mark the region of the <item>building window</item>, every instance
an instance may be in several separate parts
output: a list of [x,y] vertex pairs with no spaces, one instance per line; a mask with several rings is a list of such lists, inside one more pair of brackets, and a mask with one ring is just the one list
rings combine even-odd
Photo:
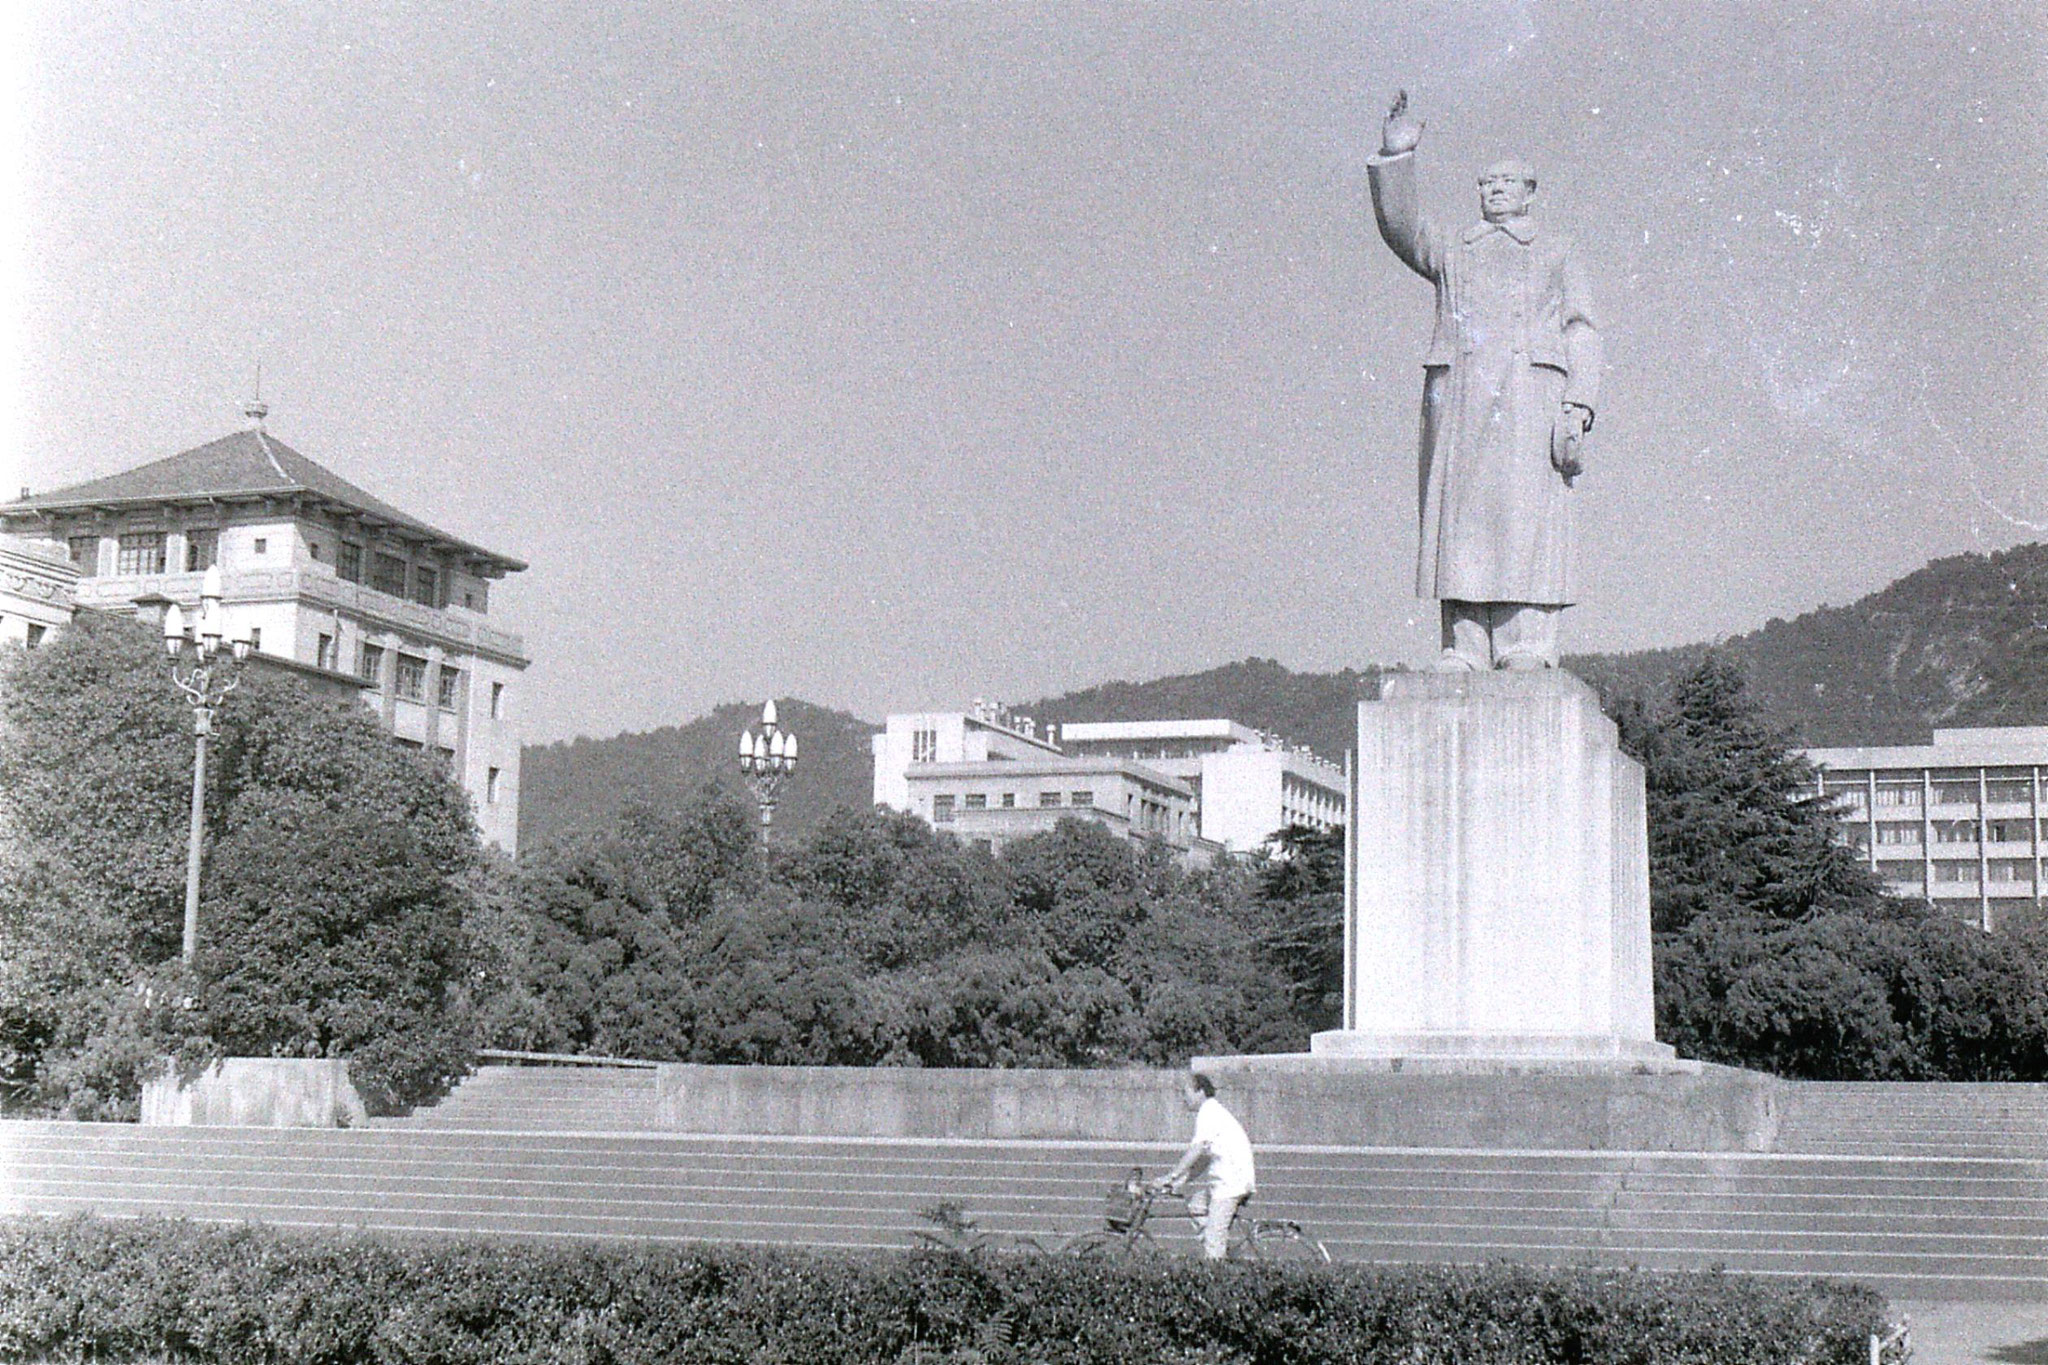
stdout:
[[249,631],[250,647],[252,651],[260,651],[262,647],[262,632],[260,627],[252,627]]
[[1922,826],[1917,822],[1879,822],[1876,831],[1876,842],[1881,845],[1919,845],[1922,840]]
[[1922,803],[1922,788],[1918,783],[1908,784],[1879,784],[1876,793],[1877,805],[1881,807],[1919,807]]
[[372,557],[370,586],[374,589],[396,597],[404,597],[406,585],[406,563],[402,558],[377,551]]
[[490,691],[489,714],[492,719],[497,719],[501,717],[504,691],[504,684],[496,682],[492,682]]
[[1039,804],[1041,808],[1050,807],[1057,807],[1061,805],[1061,793],[1057,791],[1041,791],[1039,795]]
[[2033,798],[2031,779],[2021,778],[2017,779],[1997,779],[1988,781],[1986,785],[1986,796],[1989,801],[2005,803],[2030,803]]
[[423,658],[402,654],[398,656],[396,667],[396,692],[399,697],[413,701],[421,701],[424,697],[425,674],[427,661]]
[[1999,883],[2009,883],[2032,882],[2034,875],[2034,866],[2031,859],[1994,859],[1989,861],[1987,868],[1987,881]]
[[912,763],[927,763],[937,761],[937,743],[938,737],[936,729],[919,729],[913,731]]
[[99,549],[99,537],[91,535],[68,537],[67,544],[70,561],[86,575],[96,574]]
[[423,605],[434,607],[440,607],[439,594],[440,579],[437,571],[433,566],[419,565],[413,568],[413,600]]
[[376,686],[381,686],[384,652],[384,648],[364,641],[359,647],[357,672],[358,677]]
[[1979,797],[1978,785],[1974,782],[1960,782],[1949,781],[1934,783],[1934,801],[1939,804],[1975,805]]
[[2005,819],[1986,822],[1986,839],[1991,842],[2032,842],[2033,822],[2029,820]]
[[363,574],[363,548],[359,545],[344,541],[337,548],[336,570],[337,576],[347,581],[361,582]]
[[437,686],[437,703],[440,708],[446,710],[454,710],[456,706],[460,674],[458,670],[444,666],[439,671]]
[[485,798],[486,804],[496,804],[498,800],[498,791],[500,775],[500,768],[490,766],[487,770],[485,789]]
[[431,753],[431,759],[436,771],[444,777],[451,777],[454,771],[456,755],[454,749],[437,746]]
[[1979,825],[1974,821],[1939,820],[1934,822],[1935,841],[1942,844],[1973,843],[1979,842]]
[[983,810],[987,808],[987,798],[985,794],[970,794],[965,797],[965,808],[972,810]]
[[210,529],[187,530],[185,537],[186,547],[184,568],[186,572],[200,572],[215,565],[218,561],[218,531]]
[[117,573],[122,575],[137,574],[159,574],[165,571],[165,535],[161,532],[122,533],[118,540]]
[[933,823],[952,823],[954,819],[954,797],[950,795],[938,795],[933,798]]
[[334,635],[322,634],[318,637],[316,649],[316,665],[323,669],[334,670],[336,666],[336,643]]
[[321,558],[321,546],[319,542],[309,542],[309,557],[313,560],[318,562]]
[[1014,808],[1016,804],[1016,794],[1013,792],[1006,792],[1002,794],[1001,803],[1002,807],[1006,809]]
[[1972,882],[1976,880],[1978,868],[1975,861],[1936,861],[1934,865],[1935,880],[1939,882]]
[[1088,807],[1093,805],[1093,791],[1073,791],[1069,797],[1069,804],[1078,807]]
[[253,541],[253,555],[260,557],[267,553],[267,539],[263,537],[256,537]]
[[26,628],[26,648],[32,650],[38,648],[46,633],[46,626],[38,623],[29,623]]
[[1908,883],[1917,887],[1924,879],[1924,865],[1918,861],[1888,861],[1880,860],[1877,865],[1877,873],[1880,878],[1891,883]]

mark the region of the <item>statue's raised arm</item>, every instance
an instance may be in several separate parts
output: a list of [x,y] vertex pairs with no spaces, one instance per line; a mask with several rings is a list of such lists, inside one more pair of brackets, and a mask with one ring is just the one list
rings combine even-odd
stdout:
[[1436,270],[1436,235],[1421,213],[1412,154],[1420,140],[1424,124],[1409,115],[1406,89],[1398,91],[1383,121],[1380,153],[1368,162],[1376,221],[1383,239],[1400,260],[1425,278],[1434,278]]

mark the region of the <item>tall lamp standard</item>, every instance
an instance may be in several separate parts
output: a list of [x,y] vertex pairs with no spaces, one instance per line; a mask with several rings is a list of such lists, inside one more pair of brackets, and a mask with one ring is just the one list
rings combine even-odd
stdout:
[[778,794],[783,783],[795,770],[798,760],[797,736],[779,727],[775,702],[771,699],[763,707],[760,732],[745,729],[739,739],[739,764],[759,807],[764,840],[771,827]]
[[[165,610],[163,626],[164,645],[171,662],[171,679],[193,707],[195,751],[181,958],[189,965],[196,953],[204,813],[206,746],[211,733],[214,712],[239,683],[239,678],[219,667],[227,661],[218,658],[223,646],[222,578],[218,565],[207,569],[201,589],[201,608],[193,635],[187,638],[183,611],[175,602]],[[227,644],[234,661],[245,661],[252,644],[245,632]],[[184,656],[193,660],[181,675],[177,663]]]

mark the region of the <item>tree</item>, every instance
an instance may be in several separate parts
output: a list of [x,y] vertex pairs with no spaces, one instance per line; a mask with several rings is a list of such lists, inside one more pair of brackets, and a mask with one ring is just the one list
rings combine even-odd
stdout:
[[383,1108],[423,1099],[460,1069],[469,1045],[462,910],[481,855],[464,794],[423,760],[396,745],[361,706],[315,697],[294,679],[253,666],[219,713],[210,757],[200,955],[189,974],[178,963],[192,753],[189,712],[165,680],[160,641],[133,620],[83,612],[43,648],[0,661],[0,846],[0,1055],[17,1083],[15,1102],[81,1116],[132,1115],[142,1076],[168,1050],[352,1057],[367,1097]]
[[1699,915],[1744,912],[1784,919],[1875,905],[1883,898],[1879,882],[1835,836],[1836,817],[1829,803],[1816,794],[1814,767],[1791,749],[1787,737],[1766,724],[1749,696],[1741,666],[1712,652],[1674,684],[1669,700],[1661,704],[1636,695],[1612,705],[1624,748],[1645,766],[1653,926],[1659,932],[1680,931]]

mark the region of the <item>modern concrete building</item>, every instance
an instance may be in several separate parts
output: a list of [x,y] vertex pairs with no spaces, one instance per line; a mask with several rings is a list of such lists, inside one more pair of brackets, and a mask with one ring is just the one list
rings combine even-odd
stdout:
[[1212,861],[1222,850],[1198,838],[1193,793],[1186,785],[1135,762],[1111,758],[1046,758],[915,764],[907,772],[908,803],[903,808],[923,816],[938,829],[950,831],[994,853],[1013,840],[1049,831],[1064,817],[1094,822],[1127,839],[1157,841],[1194,863]]
[[1030,719],[978,701],[970,711],[892,714],[873,741],[875,803],[921,815],[935,824],[995,845],[1050,827],[1062,815],[1086,814],[1130,836],[1159,838],[1199,860],[1224,852],[1250,852],[1290,823],[1325,829],[1341,826],[1345,810],[1343,773],[1304,750],[1294,749],[1229,720],[1075,723],[1041,729]]
[[489,622],[491,585],[526,565],[438,530],[367,493],[267,434],[262,404],[249,406],[250,427],[168,458],[99,479],[0,505],[0,528],[53,545],[74,568],[76,607],[145,614],[165,598],[196,611],[203,572],[217,563],[223,574],[228,633],[248,631],[259,654],[297,666],[292,670],[363,696],[398,740],[443,762],[472,796],[483,836],[511,853],[516,847],[520,746],[518,719],[521,677],[529,661],[521,638]]
[[2044,894],[2043,837],[2048,831],[2043,785],[2048,773],[2048,726],[1936,729],[1928,745],[1810,748],[1802,753],[1820,768],[1817,790],[1839,800],[1843,837],[1863,855],[1895,895],[1930,899],[1939,908],[1992,930],[2022,913],[2035,914]]
[[1230,720],[1218,719],[1066,723],[1057,733],[1061,749],[1072,755],[1124,757],[1181,780],[1192,788],[1197,798],[1201,837],[1236,853],[1251,852],[1289,824],[1324,830],[1342,827],[1346,812],[1345,774],[1303,747],[1292,746]]
[[872,737],[874,803],[898,810],[914,811],[907,776],[913,766],[940,763],[951,765],[992,761],[1032,761],[1061,757],[1061,749],[1047,736],[1040,736],[1034,723],[977,700],[970,712],[926,712],[889,715],[882,732]]
[[12,642],[33,649],[72,618],[78,571],[61,550],[45,542],[0,533],[0,643]]

